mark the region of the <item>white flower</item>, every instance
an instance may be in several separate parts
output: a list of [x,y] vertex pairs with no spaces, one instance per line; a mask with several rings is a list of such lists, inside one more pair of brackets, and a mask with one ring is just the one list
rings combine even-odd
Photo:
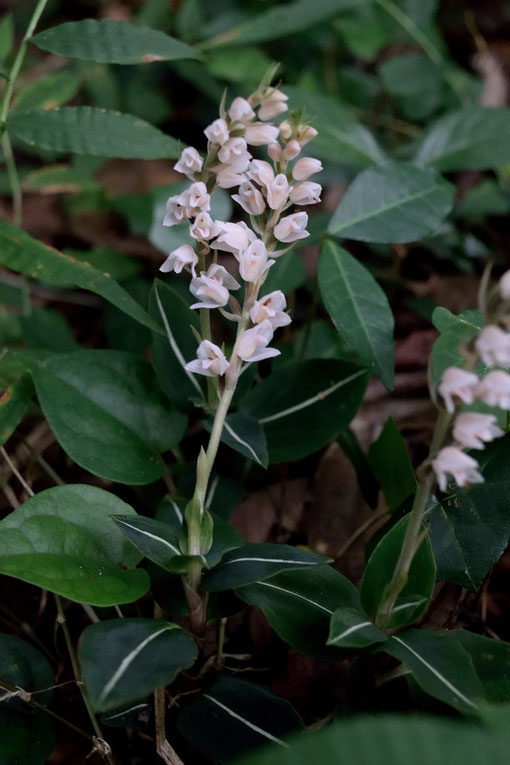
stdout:
[[286,300],[282,291],[278,290],[265,295],[254,303],[250,311],[250,318],[254,324],[259,324],[266,320],[268,320],[273,328],[285,326],[291,323],[291,317],[285,312],[286,304]]
[[304,212],[299,212],[283,217],[274,229],[274,235],[277,240],[286,243],[290,243],[303,238],[306,238],[310,234],[305,230],[308,220],[308,215]]
[[219,235],[220,229],[218,225],[207,212],[200,212],[195,218],[189,229],[190,236],[197,240],[203,241],[207,241]]
[[289,195],[289,184],[287,178],[284,174],[278,174],[267,186],[267,191],[266,195],[268,204],[271,209],[277,210],[285,204]]
[[191,211],[179,203],[179,196],[175,195],[168,199],[166,205],[166,210],[163,222],[163,226],[172,226],[180,223],[190,217]]
[[475,341],[475,348],[483,363],[489,366],[497,365],[505,367],[510,366],[510,334],[495,325],[489,325],[481,331]]
[[210,196],[207,191],[206,185],[202,182],[195,182],[178,196],[169,200],[176,199],[177,203],[185,210],[186,217],[190,217],[197,214],[202,211],[207,213],[210,209]]
[[318,135],[318,131],[310,125],[303,125],[297,130],[296,138],[302,147],[312,140]]
[[277,127],[260,122],[257,123],[249,124],[246,127],[244,136],[246,141],[249,145],[261,146],[273,143],[277,140],[279,133],[279,129]]
[[218,118],[205,129],[204,133],[211,143],[222,145],[229,139],[229,132],[227,124],[225,120],[221,118]]
[[239,194],[235,195],[232,195],[232,199],[240,204],[243,209],[249,214],[254,215],[259,215],[263,213],[266,206],[262,193],[249,181],[246,181],[239,186]]
[[[234,137],[228,139],[221,148],[218,153],[218,159],[223,163],[234,163],[242,157],[244,163],[245,155],[248,154],[248,163],[252,156],[247,151],[247,144],[244,138],[240,137]],[[243,170],[247,168],[247,164],[243,169]]]
[[249,164],[248,176],[257,183],[262,186],[268,186],[273,180],[275,176],[273,169],[267,161],[261,160],[254,160]]
[[243,222],[236,223],[217,221],[216,222],[221,232],[217,239],[211,244],[211,248],[229,252],[235,254],[246,249],[250,243],[256,239],[255,233]]
[[510,408],[510,375],[504,371],[496,370],[485,375],[480,381],[476,390],[476,396],[490,406],[497,406],[508,411]]
[[288,96],[276,88],[267,88],[263,96],[260,101],[260,107],[258,113],[258,118],[265,121],[270,120],[287,110],[287,104]]
[[283,155],[286,160],[290,161],[294,159],[299,155],[301,151],[301,147],[299,143],[296,139],[291,139],[283,151]]
[[203,159],[195,148],[189,146],[182,151],[180,158],[174,167],[174,170],[188,176],[200,171],[203,165]]
[[280,123],[279,128],[279,133],[281,137],[285,140],[287,140],[291,138],[293,131],[291,124],[288,120],[285,120]]
[[280,162],[282,155],[282,149],[281,145],[277,142],[268,145],[267,150],[269,157],[275,162]]
[[450,367],[445,370],[438,386],[438,392],[443,397],[447,411],[453,413],[455,406],[452,396],[457,396],[464,404],[471,404],[474,399],[477,386],[479,381],[477,375],[471,372],[455,367]]
[[323,167],[319,159],[308,157],[303,157],[295,163],[292,172],[292,176],[294,179],[299,181],[308,179],[312,175],[322,171]]
[[233,101],[228,111],[228,114],[231,120],[235,122],[239,121],[241,122],[250,121],[255,117],[255,113],[247,100],[241,97],[236,97]]
[[221,349],[219,347],[208,340],[204,340],[199,345],[197,351],[197,358],[185,365],[185,369],[189,371],[211,377],[218,376],[222,376],[229,367],[229,363]]
[[432,466],[437,477],[439,488],[444,492],[447,488],[447,474],[451,474],[456,482],[460,486],[464,486],[470,483],[483,483],[483,476],[479,473],[477,461],[456,447],[452,446],[447,446],[440,450],[437,456],[432,462]]
[[262,279],[269,269],[274,264],[275,260],[268,260],[267,250],[264,244],[261,240],[256,240],[251,243],[247,249],[240,253],[238,257],[240,274],[244,280],[251,283],[255,283]]
[[245,175],[239,172],[234,168],[229,165],[221,165],[216,175],[216,182],[219,187],[224,188],[230,188],[238,186],[246,180]]
[[270,321],[266,320],[251,329],[244,332],[240,339],[237,352],[240,358],[247,362],[253,362],[279,355],[281,352],[274,348],[266,348],[273,336],[273,330]]
[[454,438],[465,448],[484,449],[484,442],[489,442],[503,435],[503,431],[496,425],[496,418],[494,415],[471,412],[466,412],[459,415],[456,419],[454,424],[453,433]]
[[501,296],[505,300],[510,300],[510,270],[507,270],[502,276],[499,281],[499,288]]
[[212,264],[206,272],[201,272],[200,276],[192,279],[189,286],[190,292],[200,301],[190,306],[191,309],[200,308],[213,308],[225,306],[229,300],[229,289],[236,289],[240,287],[236,280],[228,273],[225,268],[216,264]]
[[304,181],[291,188],[290,194],[290,200],[296,204],[303,205],[308,205],[320,202],[320,197],[322,190],[321,184],[309,181]]
[[172,251],[168,256],[164,263],[161,265],[159,270],[166,273],[172,271],[176,273],[180,273],[185,265],[190,265],[193,276],[196,277],[195,267],[198,262],[198,257],[191,246],[187,244],[184,244]]

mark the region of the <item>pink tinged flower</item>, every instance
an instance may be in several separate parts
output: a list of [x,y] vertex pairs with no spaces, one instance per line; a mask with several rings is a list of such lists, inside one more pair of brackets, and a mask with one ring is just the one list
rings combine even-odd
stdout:
[[274,264],[275,260],[268,260],[267,250],[264,244],[261,240],[256,240],[251,243],[247,249],[240,253],[238,257],[239,261],[239,269],[241,277],[246,281],[251,283],[255,283],[263,279],[270,267]]
[[440,450],[436,458],[431,462],[438,481],[439,487],[442,491],[446,491],[448,482],[447,478],[447,474],[451,475],[459,486],[465,486],[471,483],[483,483],[483,476],[479,473],[477,461],[456,447],[452,446],[447,446]]
[[296,138],[302,147],[312,140],[318,135],[318,131],[310,125],[304,125],[299,128],[297,133]]
[[479,381],[477,375],[468,371],[454,367],[450,367],[445,370],[438,386],[438,391],[444,400],[446,408],[449,413],[453,413],[455,408],[453,397],[458,397],[464,404],[471,404],[475,397],[477,386]]
[[505,367],[510,366],[510,333],[506,332],[496,325],[490,325],[482,330],[475,341],[475,348],[483,363],[489,366],[497,365]]
[[277,142],[268,145],[267,150],[269,157],[275,162],[279,162],[281,159],[283,151],[281,145]]
[[251,124],[249,123],[246,127],[244,136],[247,144],[257,146],[265,145],[273,143],[277,140],[279,133],[278,127],[262,123],[261,122]]
[[218,237],[211,245],[212,248],[232,253],[236,255],[247,248],[250,243],[256,239],[256,235],[244,222],[236,223],[216,221],[221,233]]
[[211,143],[222,145],[229,139],[229,132],[227,124],[225,120],[221,118],[218,118],[205,129],[204,133]]
[[199,302],[191,305],[190,309],[203,308],[215,308],[227,305],[230,296],[228,289],[236,289],[240,286],[234,278],[223,267],[213,263],[209,268],[207,272],[201,272],[200,276],[191,280],[190,287],[190,291],[194,297],[198,298]]
[[245,139],[241,137],[235,137],[227,140],[218,152],[218,159],[223,163],[229,163],[242,156],[247,152],[247,145]]
[[241,337],[237,351],[240,358],[247,362],[254,362],[279,355],[281,353],[276,349],[267,347],[273,336],[273,329],[269,320],[265,320],[251,329],[245,331]]
[[235,195],[232,195],[232,199],[238,203],[248,214],[255,215],[259,215],[263,213],[266,206],[262,193],[249,181],[246,181],[239,186],[239,194]]
[[301,147],[299,143],[296,139],[291,139],[283,151],[283,157],[289,161],[295,159],[299,155],[301,151]]
[[228,111],[228,114],[231,120],[235,122],[245,122],[254,119],[255,113],[247,100],[241,97],[236,97],[232,103]]
[[207,271],[207,276],[215,279],[221,282],[221,284],[230,290],[235,290],[240,288],[239,284],[233,276],[221,265],[213,263],[209,267]]
[[189,147],[184,149],[178,161],[174,166],[174,170],[188,176],[201,171],[203,164],[203,159],[195,148]]
[[200,212],[195,218],[189,229],[190,236],[199,241],[208,241],[220,234],[220,229],[218,225],[207,212]]
[[292,172],[292,176],[294,179],[299,181],[308,179],[312,175],[322,171],[323,167],[319,159],[308,157],[303,157],[295,163]]
[[454,424],[453,433],[454,438],[463,448],[484,449],[484,442],[489,442],[503,435],[503,431],[496,424],[496,418],[494,415],[471,412],[466,412],[459,415],[456,419]]
[[501,296],[505,300],[510,300],[510,270],[507,270],[502,276],[499,281],[499,288]]
[[244,174],[239,172],[234,168],[228,165],[224,165],[217,171],[216,178],[216,182],[219,187],[224,188],[230,188],[237,187],[247,179]]
[[198,257],[190,245],[184,244],[171,252],[163,264],[161,265],[159,270],[166,273],[173,271],[180,274],[184,266],[189,265],[194,278],[196,276],[195,267],[198,262]]
[[270,120],[287,110],[287,104],[288,96],[281,91],[275,88],[268,88],[261,99],[258,114],[259,119],[266,121],[266,120]]
[[305,230],[308,220],[308,215],[304,212],[299,212],[283,217],[274,229],[274,235],[277,240],[286,243],[290,243],[307,237],[310,234]]
[[191,216],[191,210],[184,206],[179,201],[180,196],[174,196],[169,198],[166,204],[166,210],[162,225],[170,227],[179,224]]
[[255,302],[250,311],[250,318],[254,324],[259,324],[266,320],[269,321],[273,329],[291,324],[291,317],[285,312],[286,304],[286,300],[282,291],[278,290],[266,295]]
[[268,184],[266,196],[268,204],[271,209],[276,210],[280,209],[284,205],[288,198],[289,194],[289,184],[287,178],[284,174],[279,174]]
[[202,182],[195,182],[177,197],[177,202],[185,209],[187,214],[186,217],[190,217],[200,211],[207,212],[210,210],[210,196],[207,191],[206,185]]
[[496,370],[485,375],[480,381],[476,390],[476,397],[483,401],[490,406],[497,406],[505,410],[510,410],[510,375],[504,371]]
[[191,372],[204,375],[209,377],[222,376],[229,367],[229,363],[221,349],[218,346],[207,340],[203,340],[200,344],[197,350],[197,358],[185,365],[185,369]]
[[304,181],[291,188],[290,194],[289,196],[291,201],[299,205],[307,205],[319,203],[322,190],[321,184],[309,181]]
[[253,160],[250,164],[247,176],[257,183],[262,186],[268,186],[273,180],[275,176],[273,169],[269,163],[263,160]]

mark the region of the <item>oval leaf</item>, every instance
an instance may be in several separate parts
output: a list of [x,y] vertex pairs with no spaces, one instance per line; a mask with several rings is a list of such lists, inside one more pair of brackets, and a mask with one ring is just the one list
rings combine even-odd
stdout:
[[104,63],[129,64],[178,59],[201,58],[199,51],[157,30],[137,26],[123,21],[85,19],[80,21],[64,23],[40,32],[30,40],[41,49],[58,55]]
[[331,625],[330,632],[327,644],[331,646],[336,646],[340,648],[362,648],[380,642],[384,642],[387,638],[386,634],[372,623],[361,609],[343,607],[334,612],[331,621]]
[[[409,516],[405,516],[388,531],[375,548],[366,566],[360,588],[361,602],[367,614],[375,619],[386,589],[392,578],[398,560],[409,521]],[[429,538],[425,537],[413,559],[406,584],[396,601],[388,627],[406,626],[420,618],[426,610],[433,592],[436,579],[436,569]]]
[[134,355],[119,351],[89,350],[51,356],[44,361],[34,373],[36,389],[41,407],[58,441],[73,460],[94,474],[111,480],[132,484],[146,484],[158,479],[162,473],[162,464],[158,453],[176,447],[186,428],[186,421],[183,415],[173,412],[161,393],[157,390],[151,368],[148,364]]
[[267,579],[283,571],[298,570],[327,563],[328,559],[322,556],[282,544],[261,544],[246,545],[226,553],[217,567],[205,576],[203,583],[203,589],[212,592],[235,588]]
[[135,515],[134,510],[112,494],[95,487],[83,485],[68,485],[51,488],[35,495],[0,522],[0,573],[15,577],[73,600],[99,606],[107,606],[131,602],[143,596],[149,587],[149,578],[144,570],[132,570],[142,557],[120,531],[110,517],[114,514]]
[[33,390],[30,378],[26,376],[22,376],[7,387],[0,395],[0,445],[4,444],[18,425],[28,407]]
[[253,389],[240,403],[241,409],[258,420],[263,425],[266,436],[270,463],[299,459],[316,451],[332,441],[355,415],[362,401],[367,381],[367,372],[353,364],[334,360],[315,359],[310,361],[292,363],[276,371]]
[[84,630],[79,647],[79,659],[88,695],[92,706],[98,711],[105,711],[145,697],[157,688],[170,684],[181,670],[189,668],[197,658],[198,652],[196,644],[186,631],[170,622],[139,618],[111,619],[90,625]]
[[[0,680],[12,686],[18,687],[28,692],[39,691],[47,691],[43,693],[37,693],[37,703],[45,705],[49,703],[52,694],[51,687],[55,680],[53,671],[47,659],[29,643],[15,636],[0,634]],[[4,705],[11,707],[22,708],[26,702],[14,698],[9,700],[5,699],[0,705],[0,714]]]
[[179,145],[177,141],[143,120],[128,114],[89,106],[78,106],[53,109],[40,109],[12,114],[8,121],[8,130],[11,135],[29,146],[61,153],[70,153],[112,158],[134,158],[145,159],[174,158],[179,155]]
[[348,188],[330,222],[328,230],[334,236],[368,242],[389,243],[401,243],[415,241],[435,232],[454,205],[455,187],[443,179],[435,171],[405,163],[392,162],[367,169],[360,173]]
[[172,560],[183,555],[179,545],[179,530],[164,522],[142,516],[113,516],[112,518],[122,531],[143,554],[147,558],[168,571],[175,571],[171,564]]
[[394,343],[393,339],[394,323],[393,315],[386,296],[371,274],[349,253],[332,241],[326,241],[322,249],[319,261],[318,279],[322,297],[326,308],[340,334],[350,344],[362,363],[381,379],[388,390],[393,389],[394,379]]

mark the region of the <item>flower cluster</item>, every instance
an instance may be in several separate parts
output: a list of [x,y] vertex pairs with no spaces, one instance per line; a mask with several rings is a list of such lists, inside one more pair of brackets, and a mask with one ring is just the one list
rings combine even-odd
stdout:
[[[238,334],[230,362],[210,337],[203,337],[197,351],[197,358],[186,365],[189,371],[211,377],[227,374],[232,361],[254,362],[277,355],[279,351],[269,347],[275,329],[290,324],[284,294],[278,290],[259,297],[259,292],[275,259],[288,251],[294,243],[307,237],[308,213],[292,207],[319,203],[322,188],[309,178],[322,170],[321,161],[309,156],[301,156],[302,150],[318,133],[314,128],[293,115],[276,125],[272,120],[287,111],[287,96],[279,89],[271,86],[269,74],[248,98],[236,97],[227,109],[220,107],[220,116],[203,130],[208,141],[205,159],[194,147],[185,148],[175,166],[177,171],[187,176],[192,183],[186,190],[168,200],[163,224],[170,227],[189,220],[189,234],[194,243],[182,245],[170,253],[160,270],[178,273],[184,270],[191,272],[190,291],[196,300],[191,309],[219,309],[225,317],[238,323]],[[211,197],[216,187],[232,190],[232,199],[249,217],[250,223],[216,220],[211,215]],[[236,270],[235,276],[217,262],[217,255],[207,264],[208,257],[214,252],[231,253]],[[244,281],[245,299],[242,308],[231,293],[242,286]],[[267,160],[253,155],[254,147],[266,147]]]
[[[481,376],[462,368],[452,367],[446,369],[438,386],[438,392],[442,396],[447,412],[453,415],[459,402],[468,405],[478,401],[510,412],[510,373],[493,367],[510,368],[510,333],[496,323],[491,323],[480,332],[474,341],[474,352],[471,359],[472,369],[479,361],[490,370]],[[475,412],[462,412],[455,417],[452,432],[454,443],[441,449],[432,463],[440,489],[445,492],[447,485],[447,474],[452,475],[458,485],[483,482],[477,461],[469,455],[465,454],[464,449],[483,449],[485,444],[502,435],[503,431],[497,425],[495,415]],[[504,302],[510,300],[510,270],[501,277],[498,287],[499,300]],[[505,324],[505,310],[499,319]]]

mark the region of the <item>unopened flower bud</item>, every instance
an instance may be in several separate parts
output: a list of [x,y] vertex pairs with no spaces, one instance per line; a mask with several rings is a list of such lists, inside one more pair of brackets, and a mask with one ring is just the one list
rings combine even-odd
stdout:
[[318,131],[310,125],[304,125],[299,128],[296,135],[296,138],[302,147],[312,140],[318,135]]
[[246,141],[249,145],[253,145],[257,146],[261,145],[265,145],[273,143],[277,140],[279,133],[279,129],[274,126],[260,122],[258,123],[248,124],[246,127],[244,136]]
[[180,158],[174,167],[174,170],[188,176],[201,171],[203,164],[203,159],[195,148],[191,147],[187,147],[182,152]]
[[268,88],[261,99],[258,114],[259,119],[266,121],[266,120],[270,120],[287,110],[287,106],[286,101],[289,99],[287,95],[275,88]]
[[283,217],[274,229],[274,234],[275,238],[284,243],[290,243],[308,237],[309,233],[305,230],[308,220],[308,215],[304,212],[299,212]]
[[280,123],[279,128],[279,133],[281,137],[285,140],[287,140],[291,138],[293,131],[291,124],[288,120],[285,120]]
[[301,151],[301,147],[299,143],[296,139],[291,139],[283,151],[283,155],[286,160],[290,161],[294,159],[299,155]]
[[273,180],[275,176],[273,169],[269,163],[263,160],[253,160],[250,164],[248,172],[248,176],[257,183],[262,186],[268,186]]
[[322,171],[323,167],[319,159],[308,157],[301,157],[295,164],[292,171],[292,176],[294,179],[299,181],[308,179],[312,175]]
[[239,261],[239,270],[240,274],[245,281],[252,283],[259,282],[274,262],[273,260],[268,260],[267,250],[264,244],[261,240],[256,240],[251,243],[247,249],[240,253],[238,257]]
[[235,122],[243,122],[252,120],[255,116],[255,113],[247,100],[241,97],[236,97],[232,103],[228,111],[228,114],[231,120]]
[[225,120],[221,118],[218,118],[205,129],[204,132],[209,141],[216,144],[223,145],[229,138],[229,132],[227,124]]
[[440,450],[437,456],[432,462],[432,466],[437,477],[439,488],[444,492],[447,488],[447,474],[452,475],[454,479],[459,486],[464,486],[471,483],[483,483],[483,476],[479,473],[477,461],[456,447],[452,446],[447,446]]
[[267,150],[269,157],[275,162],[279,162],[282,156],[282,149],[281,145],[277,142],[268,145]]

